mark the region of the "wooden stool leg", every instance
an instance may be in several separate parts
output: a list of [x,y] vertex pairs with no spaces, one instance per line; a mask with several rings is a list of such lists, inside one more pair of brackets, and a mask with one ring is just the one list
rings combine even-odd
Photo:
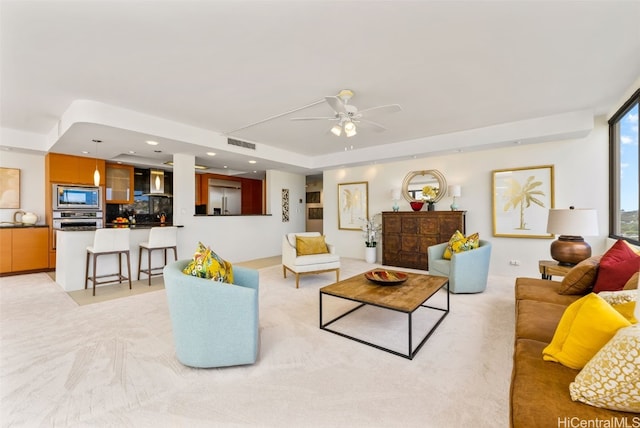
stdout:
[[146,273],[148,276],[148,284],[150,287],[151,283],[151,255],[152,249],[150,248],[149,247],[147,251],[148,257],[148,264],[147,268]]
[[128,251],[126,251],[127,264],[128,278],[129,286],[130,290],[132,289],[131,276],[130,254],[130,252]]
[[122,275],[122,262],[121,258],[122,254],[120,251],[118,254],[118,277],[119,275],[118,281],[121,285],[123,276]]
[[85,278],[84,289],[87,289],[88,285],[89,271],[89,267],[90,253],[91,252],[87,251],[86,258],[85,274]]
[[96,277],[97,259],[98,255],[94,253],[93,256],[93,270],[92,274],[93,290],[93,296],[95,296],[96,288]]
[[172,247],[174,252],[174,260],[176,261],[178,260],[177,253],[177,246],[173,246],[175,247]]

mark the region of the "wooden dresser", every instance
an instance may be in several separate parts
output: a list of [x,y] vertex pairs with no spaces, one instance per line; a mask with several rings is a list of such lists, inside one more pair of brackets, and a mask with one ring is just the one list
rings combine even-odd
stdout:
[[428,270],[428,263],[427,248],[432,245],[447,242],[457,229],[465,235],[465,211],[428,211],[410,212],[405,211],[401,212],[382,212],[382,263],[385,265]]

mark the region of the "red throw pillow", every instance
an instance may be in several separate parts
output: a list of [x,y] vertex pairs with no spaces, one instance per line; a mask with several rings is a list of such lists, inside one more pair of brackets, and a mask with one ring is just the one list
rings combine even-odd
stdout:
[[628,245],[622,240],[618,240],[602,257],[593,291],[597,293],[603,291],[619,291],[623,289],[626,283],[636,271],[637,273],[640,268],[640,256],[634,253]]

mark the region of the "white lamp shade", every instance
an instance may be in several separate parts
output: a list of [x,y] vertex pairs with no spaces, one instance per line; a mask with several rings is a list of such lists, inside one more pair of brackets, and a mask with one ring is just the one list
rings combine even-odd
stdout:
[[99,186],[100,184],[100,173],[97,167],[96,168],[94,172],[94,184],[95,186]]
[[456,197],[460,197],[461,195],[461,186],[459,185],[449,185],[448,188],[448,192],[449,196]]
[[331,129],[331,131],[334,135],[339,136],[341,135],[342,131],[342,129],[340,125],[334,125]]
[[547,232],[558,235],[575,236],[598,236],[598,226],[597,211],[594,209],[550,209],[549,212],[547,226]]

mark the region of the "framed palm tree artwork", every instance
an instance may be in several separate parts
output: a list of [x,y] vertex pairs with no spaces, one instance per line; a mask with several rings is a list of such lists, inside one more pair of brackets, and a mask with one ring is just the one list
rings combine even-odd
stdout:
[[554,235],[546,232],[549,208],[554,208],[554,165],[544,165],[540,166],[506,169],[493,171],[492,187],[493,191],[493,236],[500,237],[527,238],[554,238]]

